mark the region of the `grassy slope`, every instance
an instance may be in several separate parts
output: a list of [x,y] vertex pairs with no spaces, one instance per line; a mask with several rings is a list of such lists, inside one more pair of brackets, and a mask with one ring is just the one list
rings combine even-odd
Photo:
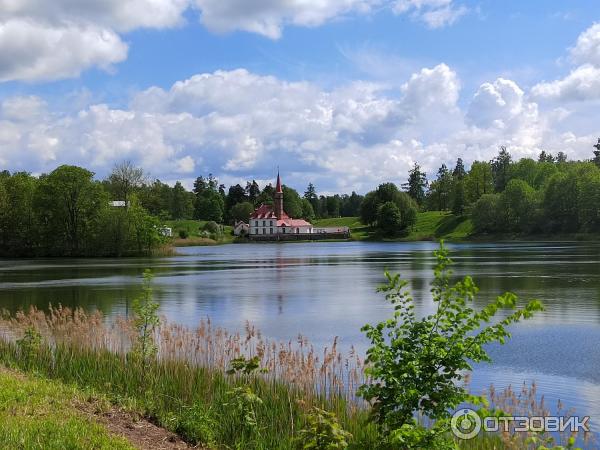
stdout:
[[[230,243],[233,242],[232,227],[230,226],[224,226],[224,232],[222,238],[218,241],[205,238],[200,236],[200,229],[208,222],[197,220],[170,220],[165,222],[165,225],[172,228],[174,240],[173,245],[178,246],[203,245],[210,245]],[[179,230],[185,230],[188,234],[188,238],[184,240],[179,238]]]
[[87,418],[74,407],[74,402],[81,399],[82,394],[58,382],[23,376],[14,372],[0,369],[0,441],[0,448],[5,449],[27,448],[44,449],[133,449],[126,440],[112,435],[101,425]]
[[[113,437],[101,426],[81,416],[72,404],[86,400],[82,392],[101,392],[103,397],[152,419],[191,442],[207,444],[212,448],[279,449],[284,450],[297,448],[298,431],[307,426],[304,417],[306,396],[283,383],[261,381],[252,377],[236,380],[217,371],[192,366],[182,361],[154,362],[144,371],[146,382],[140,385],[141,375],[138,365],[128,365],[122,357],[103,351],[90,352],[59,347],[53,359],[47,349],[33,355],[29,361],[24,361],[14,346],[0,340],[0,361],[24,371],[49,376],[45,379],[0,370],[0,449],[33,448],[42,450],[75,449],[132,449],[123,439]],[[352,449],[377,449],[380,438],[373,424],[367,422],[367,412],[351,408],[343,401],[333,399],[320,405],[336,414],[344,428],[352,433]],[[247,385],[262,399],[262,403],[255,407],[258,431],[254,432],[244,426],[245,420],[236,407],[232,407],[231,389],[236,386]],[[505,448],[497,436],[482,436],[476,440],[459,442],[460,448],[472,450],[497,450]],[[75,383],[81,391],[68,387],[64,383]]]
[[[473,230],[471,221],[466,216],[456,216],[448,212],[434,211],[419,212],[416,223],[411,229],[408,235],[395,239],[398,240],[415,241],[420,240],[437,240],[442,239],[457,240],[466,239],[471,235]],[[321,219],[313,221],[315,226],[346,226],[350,227],[353,240],[377,240],[381,239],[368,228],[361,223],[358,217],[344,217],[340,218]]]
[[[216,370],[193,366],[183,361],[153,362],[146,368],[142,378],[140,365],[127,363],[124,358],[105,351],[84,351],[73,348],[57,347],[53,361],[48,348],[34,355],[29,362],[23,360],[15,346],[0,340],[0,363],[26,371],[33,371],[62,383],[73,383],[85,392],[99,392],[114,403],[133,409],[191,442],[205,444],[211,447],[253,449],[293,449],[297,431],[305,426],[303,399],[309,401],[303,393],[281,383],[268,382],[251,377],[246,381],[242,378],[234,378]],[[351,412],[344,400],[334,399],[320,405],[337,414],[346,429],[353,433],[354,439],[360,449],[374,448],[377,437],[374,426],[366,423],[367,416],[365,412]],[[262,400],[262,404],[255,407],[260,434],[245,426],[244,415],[232,404],[235,398],[231,394],[234,387],[247,384]]]

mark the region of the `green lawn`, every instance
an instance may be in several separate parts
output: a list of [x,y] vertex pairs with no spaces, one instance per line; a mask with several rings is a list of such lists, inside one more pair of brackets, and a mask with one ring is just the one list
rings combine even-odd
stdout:
[[369,228],[361,223],[359,217],[340,217],[342,218],[337,218],[317,219],[312,222],[315,227],[333,227],[346,226],[350,228],[351,232],[351,236],[353,240],[361,240],[367,238],[369,234]]
[[77,449],[134,449],[125,439],[112,435],[101,425],[84,416],[74,405],[76,401],[83,401],[83,396],[74,389],[55,381],[50,381],[20,374],[0,368],[0,449],[38,449],[42,450]]
[[185,246],[187,243],[179,239],[179,230],[185,230],[188,234],[188,239],[191,245],[211,245],[229,243],[233,242],[234,237],[232,234],[233,227],[225,225],[223,234],[220,240],[216,241],[209,239],[200,240],[194,238],[201,238],[201,230],[208,221],[194,220],[185,220],[169,220],[164,222],[163,224],[173,229],[174,245],[179,246]]
[[[449,212],[441,211],[428,211],[418,213],[416,222],[407,235],[394,239],[403,241],[434,240],[444,239],[455,240],[467,239],[473,232],[473,227],[471,221],[465,216],[456,216]],[[340,218],[319,219],[314,221],[313,225],[320,227],[347,226],[351,229],[352,239],[357,240],[383,240],[373,230],[368,227],[363,225],[358,217],[344,217]]]

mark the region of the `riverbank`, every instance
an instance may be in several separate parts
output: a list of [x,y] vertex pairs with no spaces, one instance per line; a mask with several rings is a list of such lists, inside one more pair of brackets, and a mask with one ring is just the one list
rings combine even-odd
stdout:
[[91,448],[108,450],[157,449],[171,450],[188,448],[187,444],[173,434],[152,424],[138,416],[122,409],[117,408],[103,397],[84,392],[73,386],[66,385],[57,380],[51,380],[0,366],[0,437],[0,448],[87,449]]
[[[369,407],[354,395],[356,388],[365,381],[361,358],[357,355],[345,355],[337,350],[336,342],[323,353],[303,340],[296,343],[277,343],[266,340],[249,324],[245,335],[230,334],[205,322],[195,329],[162,322],[157,334],[160,357],[143,363],[126,351],[131,345],[132,322],[122,317],[108,326],[99,313],[87,314],[81,310],[54,309],[47,315],[35,310],[12,318],[5,316],[0,322],[3,333],[0,339],[0,366],[12,367],[7,378],[0,369],[0,396],[10,412],[12,403],[28,412],[33,423],[49,424],[48,429],[60,429],[61,440],[53,434],[36,434],[45,448],[187,448],[295,449],[315,419],[315,406],[331,412],[337,425],[348,432],[348,449],[378,449],[382,437],[369,418]],[[510,449],[512,436],[505,442],[501,436],[491,433],[466,441],[455,441],[461,449]],[[539,412],[536,391],[523,386],[523,399],[515,404],[524,411]],[[507,412],[515,400],[514,393],[510,389],[495,393],[493,402]],[[13,426],[34,436],[27,422],[16,419]],[[39,340],[29,338],[32,329],[41,331]],[[89,445],[90,433],[103,445]],[[254,352],[257,359],[239,358]],[[1,431],[12,432],[11,423]],[[29,399],[25,406],[19,404],[22,398]],[[69,428],[72,417],[76,428]]]
[[[319,219],[313,221],[314,227],[346,227],[350,229],[351,235],[349,239],[324,239],[319,242],[353,241],[394,242],[438,241],[461,242],[548,241],[589,241],[599,239],[598,234],[575,233],[567,234],[524,234],[510,233],[476,234],[470,218],[466,215],[458,216],[446,211],[424,211],[417,214],[416,223],[410,228],[406,234],[392,238],[381,235],[377,230],[361,223],[359,217],[346,217]],[[203,236],[201,229],[207,222],[191,220],[168,221],[167,224],[173,229],[174,237],[168,246],[169,250],[160,254],[166,256],[176,254],[176,247],[205,246],[252,242],[247,239],[234,237],[230,226],[223,226],[223,233],[214,239]],[[185,230],[188,236],[184,239],[177,237],[178,230]],[[300,240],[291,242],[313,242]]]
[[[177,434],[190,444],[218,448],[295,449],[298,432],[307,426],[308,416],[314,405],[334,412],[344,428],[353,434],[353,442],[360,448],[374,448],[377,441],[375,426],[368,422],[368,411],[352,406],[341,393],[342,385],[339,377],[344,366],[337,362],[335,347],[321,360],[319,355],[306,349],[301,354],[283,344],[272,343],[256,336],[256,330],[249,328],[246,336],[232,335],[223,330],[213,329],[208,322],[193,330],[173,324],[161,324],[159,350],[161,357],[144,364],[127,354],[132,323],[121,316],[111,325],[106,325],[99,313],[87,314],[81,310],[73,312],[65,309],[57,309],[47,316],[37,310],[14,319],[0,319],[2,329],[7,330],[0,339],[0,364],[39,374],[60,383],[73,384],[84,392],[100,392],[115,406],[128,409]],[[248,352],[261,354],[257,372],[227,374],[235,357]],[[36,339],[17,342],[7,336],[22,336],[32,326],[41,333],[41,342]]]

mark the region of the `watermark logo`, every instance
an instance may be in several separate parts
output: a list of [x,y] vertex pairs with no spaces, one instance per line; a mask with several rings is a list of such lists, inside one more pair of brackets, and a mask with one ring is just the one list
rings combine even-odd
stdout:
[[451,428],[454,435],[459,438],[466,440],[474,438],[481,430],[482,420],[476,412],[469,408],[464,408],[455,412],[451,419]]
[[463,408],[456,411],[451,419],[451,429],[454,435],[460,439],[468,440],[474,438],[482,430],[488,432],[563,432],[586,432],[590,431],[589,422],[590,416],[581,417],[573,416],[569,417],[557,416],[534,416],[530,417],[522,416],[504,416],[498,417],[494,416],[484,417],[480,417],[475,410],[468,408]]

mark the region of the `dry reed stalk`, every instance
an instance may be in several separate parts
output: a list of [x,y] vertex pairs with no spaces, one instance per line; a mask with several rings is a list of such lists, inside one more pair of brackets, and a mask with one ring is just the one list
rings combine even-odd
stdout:
[[[338,349],[338,337],[334,339],[331,347],[326,347],[321,356],[305,337],[300,335],[295,341],[279,342],[267,339],[250,323],[246,323],[244,334],[229,332],[221,327],[214,327],[209,319],[204,319],[193,329],[176,323],[172,323],[163,318],[156,334],[159,360],[183,360],[192,365],[225,371],[229,366],[231,360],[241,356],[248,358],[259,356],[261,366],[269,370],[261,376],[268,381],[283,382],[311,397],[339,398],[355,403],[361,401],[355,397],[356,387],[365,382],[363,362],[354,349],[344,356]],[[3,313],[0,322],[1,337],[6,340],[17,340],[27,328],[32,326],[38,330],[49,345],[64,344],[92,350],[108,350],[122,355],[128,351],[135,336],[132,321],[120,316],[111,321],[98,311],[89,313],[79,308],[50,307],[47,313],[32,307],[26,312],[19,312],[13,316]]]

